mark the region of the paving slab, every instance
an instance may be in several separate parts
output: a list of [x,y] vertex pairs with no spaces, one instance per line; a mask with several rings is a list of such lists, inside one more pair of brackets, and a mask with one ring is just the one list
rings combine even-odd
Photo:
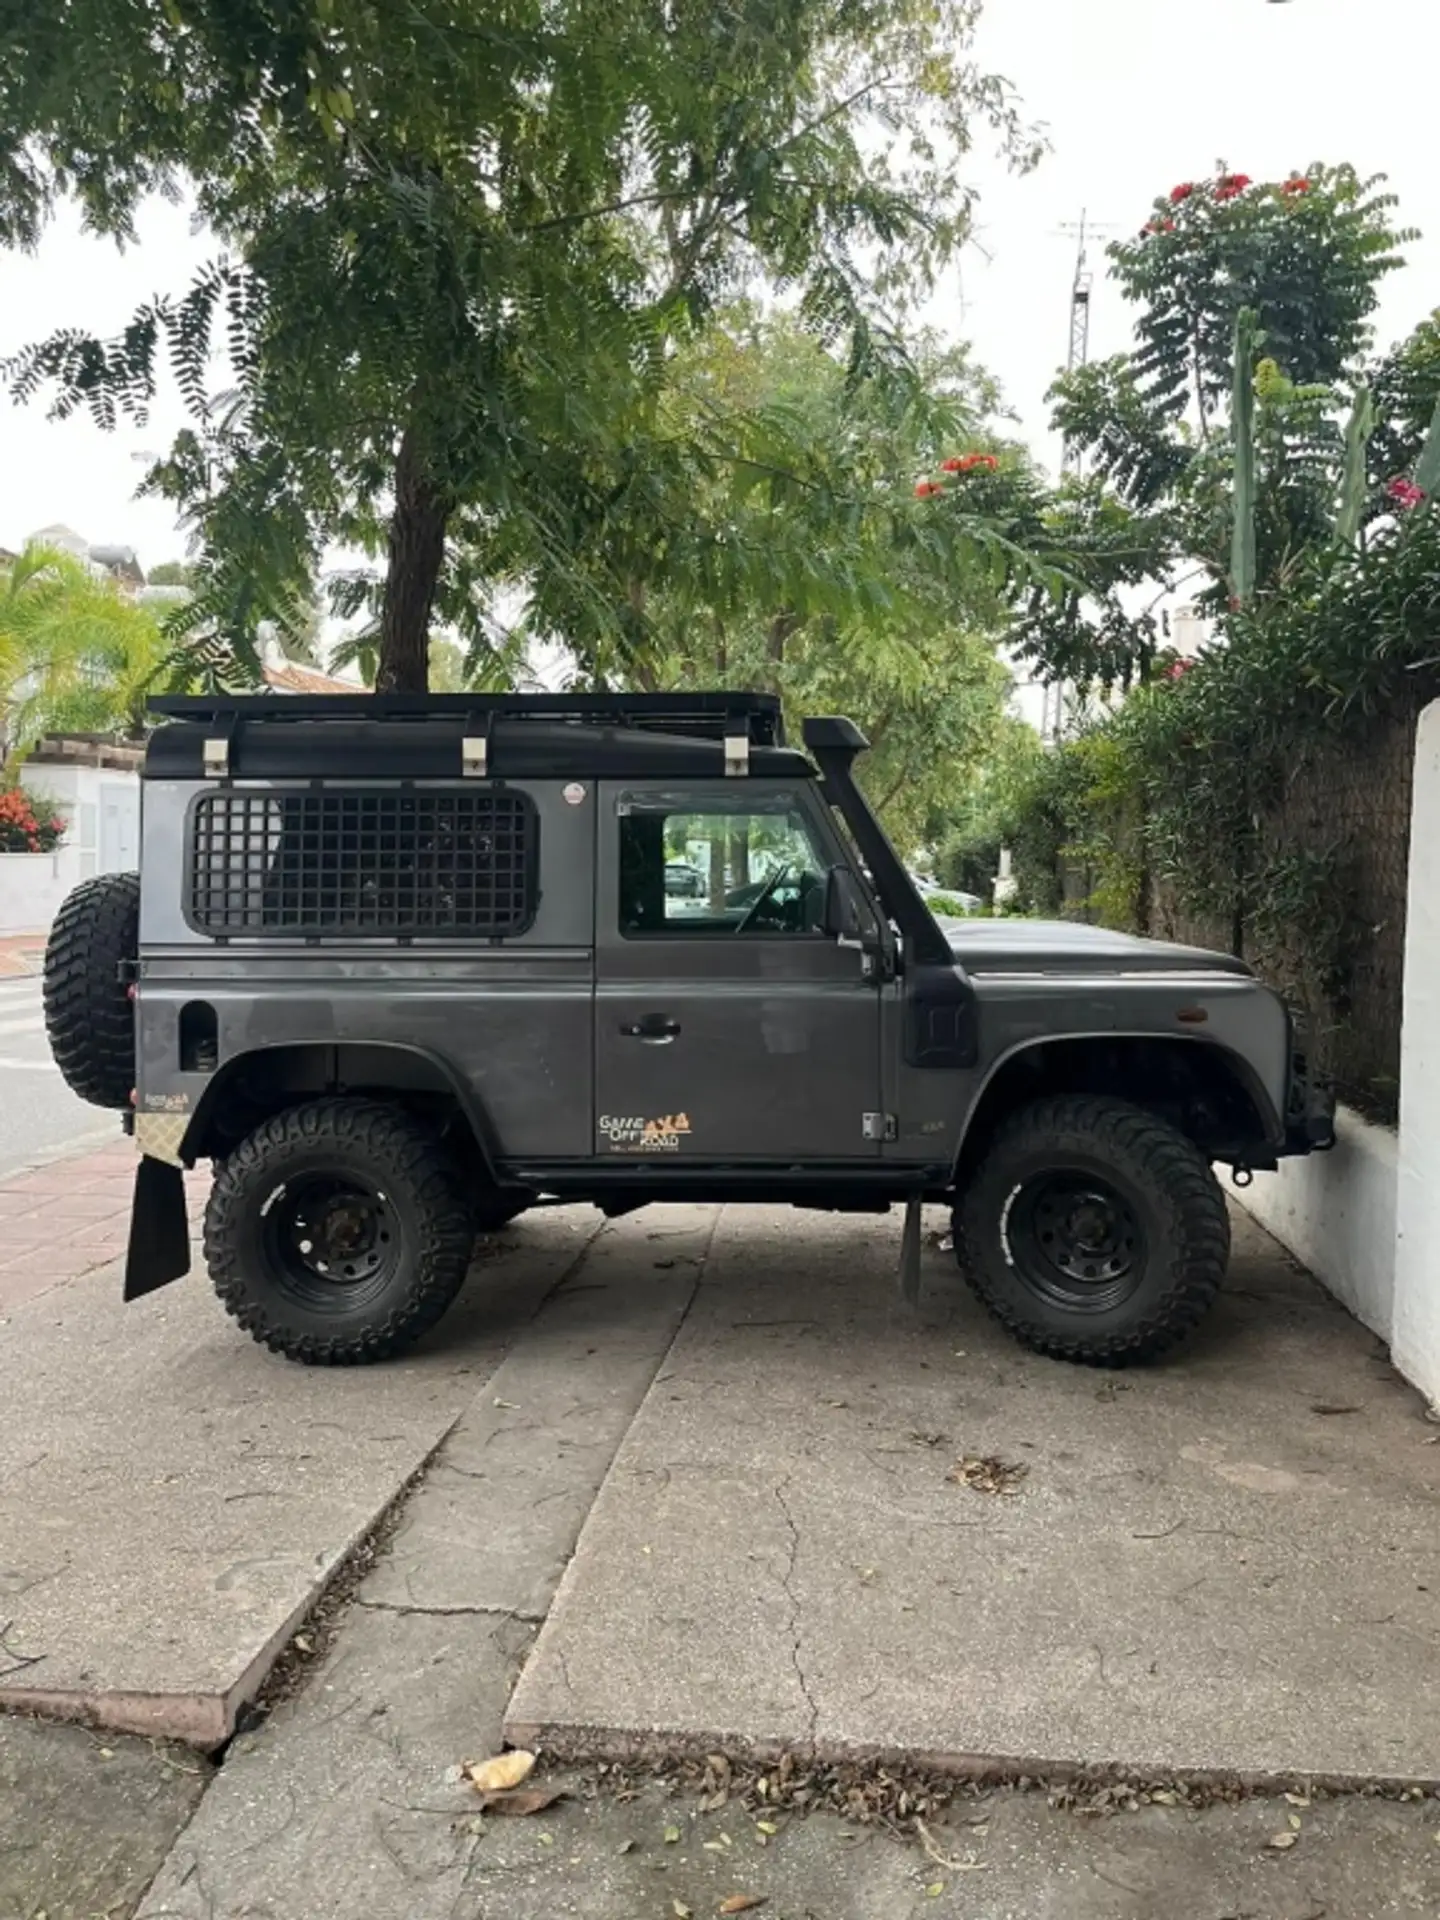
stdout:
[[159,1742],[96,1733],[73,1726],[0,1717],[0,1920],[68,1920],[130,1913],[199,1801],[213,1770],[196,1752]]
[[588,1209],[530,1214],[484,1251],[459,1302],[406,1360],[363,1369],[304,1369],[260,1349],[225,1317],[201,1273],[127,1307],[113,1264],[12,1307],[0,1333],[0,1593],[0,1704],[212,1745],[224,1739],[292,1626],[346,1555],[429,1456],[586,1245],[598,1222]]
[[457,1779],[459,1764],[499,1750],[502,1714],[529,1642],[573,1547],[586,1509],[692,1298],[714,1222],[715,1210],[663,1208],[605,1229],[570,1280],[554,1294],[446,1441],[302,1693],[280,1705],[262,1729],[238,1737],[204,1806],[167,1861],[142,1910],[154,1920],[214,1920],[225,1914],[328,1920],[437,1920],[498,1910],[474,1794]]
[[[1440,1538],[1437,1434],[1372,1339],[1242,1215],[1235,1218],[1236,1256],[1224,1301],[1193,1343],[1164,1366],[1114,1375],[1049,1362],[1015,1347],[967,1296],[945,1256],[932,1252],[918,1320],[894,1300],[898,1225],[731,1208],[723,1217],[694,1309],[616,1459],[506,1717],[508,1737],[564,1754],[679,1745],[898,1757],[959,1768],[1101,1766],[1268,1777],[1440,1779]],[[1012,1495],[979,1492],[951,1477],[959,1461],[991,1456],[1024,1471]]]
[[365,1584],[365,1603],[402,1609],[508,1612],[537,1621],[543,1618],[597,1491],[685,1316],[715,1228],[718,1208],[657,1207],[611,1225],[590,1244],[581,1267],[547,1305],[450,1433],[427,1473],[422,1493],[408,1503],[392,1541]]

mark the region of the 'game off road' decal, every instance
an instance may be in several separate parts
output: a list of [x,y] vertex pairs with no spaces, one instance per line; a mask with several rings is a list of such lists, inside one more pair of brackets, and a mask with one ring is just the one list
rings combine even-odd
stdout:
[[598,1122],[598,1130],[612,1151],[677,1152],[682,1137],[691,1133],[691,1122],[685,1113],[655,1117],[601,1115]]

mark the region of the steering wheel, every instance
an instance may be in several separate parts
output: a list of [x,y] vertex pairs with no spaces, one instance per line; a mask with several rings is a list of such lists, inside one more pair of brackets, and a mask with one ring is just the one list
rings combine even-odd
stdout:
[[793,869],[793,862],[785,861],[778,866],[764,884],[761,891],[735,928],[736,933],[740,934],[748,930],[760,912]]

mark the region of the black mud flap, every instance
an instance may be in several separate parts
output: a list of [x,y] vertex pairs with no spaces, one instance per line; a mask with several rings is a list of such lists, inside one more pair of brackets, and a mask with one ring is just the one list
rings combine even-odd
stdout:
[[130,1302],[185,1276],[191,1263],[183,1169],[146,1155],[139,1162],[134,1190],[123,1299]]

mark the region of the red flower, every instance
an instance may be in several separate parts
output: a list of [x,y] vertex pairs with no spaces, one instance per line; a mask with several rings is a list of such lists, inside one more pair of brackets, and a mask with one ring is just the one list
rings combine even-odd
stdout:
[[942,493],[944,489],[941,483],[925,480],[915,483],[914,491],[915,497],[919,499],[926,499]]
[[1391,501],[1403,510],[1410,510],[1422,504],[1427,497],[1424,491],[1413,482],[1403,477],[1396,477],[1389,482],[1386,492]]
[[1167,219],[1160,224],[1160,231],[1170,233],[1176,231],[1176,222],[1172,219]]
[[1196,190],[1193,183],[1182,183],[1177,185],[1172,189],[1169,197],[1173,204],[1180,204],[1192,197]]
[[1235,198],[1253,183],[1251,177],[1242,173],[1223,175],[1216,185],[1216,197],[1221,200],[1227,200]]
[[1311,182],[1305,177],[1293,177],[1281,184],[1280,191],[1287,195],[1302,195],[1310,192]]
[[956,473],[966,470],[964,461],[960,457],[952,456],[941,462],[941,471],[949,473]]
[[1196,664],[1192,658],[1181,657],[1170,664],[1165,671],[1165,676],[1168,680],[1175,681],[1179,680]]

